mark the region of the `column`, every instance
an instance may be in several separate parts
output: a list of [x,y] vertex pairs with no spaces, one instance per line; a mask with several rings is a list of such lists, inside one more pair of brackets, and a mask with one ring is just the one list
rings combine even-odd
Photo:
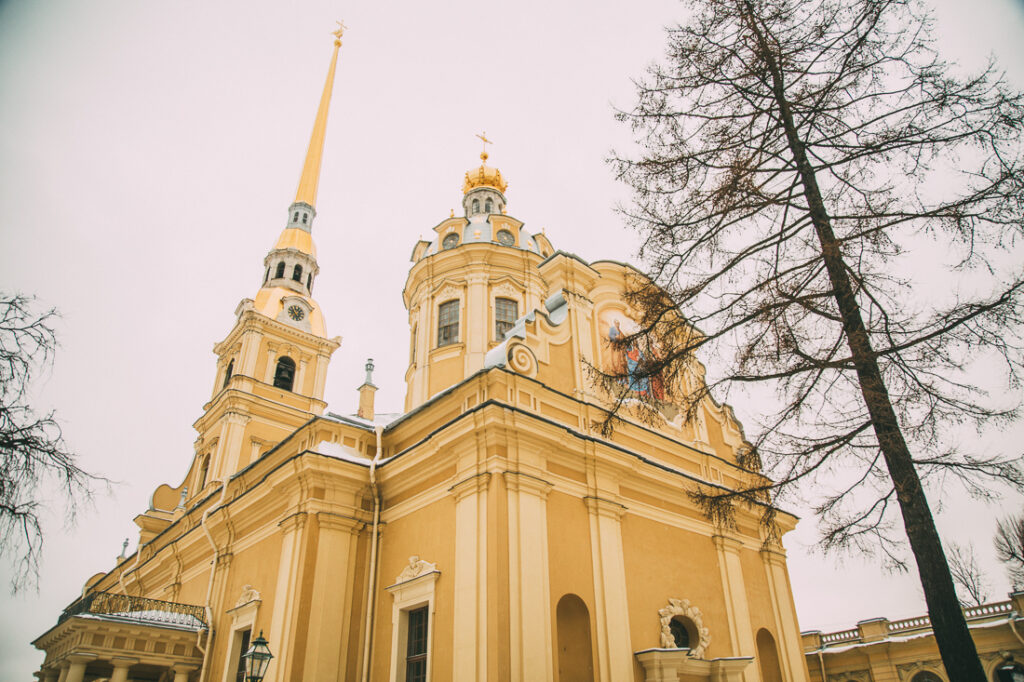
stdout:
[[306,369],[308,362],[308,357],[304,354],[300,354],[294,385],[295,392],[301,395],[306,395],[305,386],[305,379]]
[[295,633],[297,621],[300,615],[298,605],[303,576],[303,556],[307,541],[306,523],[307,517],[306,512],[300,512],[288,517],[278,524],[283,535],[277,577],[271,626],[267,632],[267,638],[278,643],[275,665],[271,665],[266,678],[269,682],[279,682],[294,679],[293,666],[296,659],[296,651]]
[[631,644],[620,519],[627,509],[622,505],[602,498],[589,496],[584,499],[590,513],[590,521],[597,629],[597,645],[601,682],[609,682],[633,679],[633,648]]
[[242,468],[241,459],[242,439],[245,427],[250,420],[248,416],[235,412],[227,412],[221,419],[222,426],[219,439],[220,450],[217,469],[219,478],[225,478],[231,476]]
[[485,355],[488,349],[488,341],[493,332],[491,324],[491,303],[488,299],[487,282],[487,273],[473,273],[467,276],[467,288],[464,307],[465,320],[463,324],[466,336],[465,341],[465,377],[483,368]]
[[[275,360],[278,348],[276,344],[272,343],[268,343],[268,359],[264,379],[264,383],[271,385],[273,384],[274,376],[276,369],[276,364]],[[255,371],[253,373],[255,376]]]
[[796,619],[795,607],[786,574],[785,554],[781,547],[761,549],[760,553],[765,569],[772,603],[774,607],[780,659],[784,679],[802,682],[809,680],[801,638]]
[[508,471],[503,474],[508,497],[509,592],[510,644],[510,679],[514,682],[519,680],[540,681],[553,679],[553,658],[551,626],[546,503],[547,496],[553,485],[541,479],[524,473]]
[[66,657],[70,664],[67,670],[67,675],[64,682],[83,682],[88,663],[96,659],[96,655],[92,654],[71,654]]
[[318,512],[316,516],[318,535],[312,602],[317,607],[309,622],[303,678],[314,680],[341,680],[347,655],[349,635],[347,627],[351,610],[353,576],[349,571],[355,548],[355,540],[364,523],[356,519],[328,512]]
[[250,329],[243,332],[241,347],[238,360],[235,367],[235,372],[247,376],[252,377],[256,377],[256,364],[261,337],[261,334],[255,329]]
[[129,670],[131,666],[136,664],[140,661],[134,658],[120,657],[115,657],[110,660],[114,670],[108,682],[127,682]]
[[455,554],[453,620],[453,680],[483,680],[487,678],[487,644],[486,591],[487,587],[486,536],[486,513],[487,489],[491,475],[487,473],[473,474],[450,489],[455,498]]
[[[189,674],[193,671],[197,669],[197,666],[185,664],[175,664],[170,667],[174,674],[173,682],[188,682]],[[114,682],[112,678],[111,682]]]
[[[717,549],[722,586],[729,618],[729,626],[734,656],[756,656],[756,651],[746,596],[746,592],[739,555],[742,545],[740,540],[722,535],[713,535],[712,539]],[[759,682],[760,678],[759,672],[753,667],[747,667],[743,673],[743,681],[748,682]]]
[[43,682],[56,682],[60,674],[59,670],[52,668],[46,668],[41,671],[42,677]]
[[58,678],[58,682],[66,682],[70,666],[70,662],[65,660],[61,665],[59,674]]

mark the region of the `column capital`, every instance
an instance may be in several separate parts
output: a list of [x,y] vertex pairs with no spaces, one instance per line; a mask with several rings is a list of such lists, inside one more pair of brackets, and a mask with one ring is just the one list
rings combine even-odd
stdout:
[[79,652],[68,654],[64,659],[71,664],[86,664],[98,658],[97,654]]
[[503,471],[502,475],[507,489],[520,492],[530,493],[545,499],[548,494],[553,488],[553,484],[538,477],[525,473],[513,471]]
[[760,552],[762,559],[765,564],[785,567],[786,563],[786,553],[783,547],[772,545],[761,548]]
[[738,554],[740,550],[743,546],[743,542],[737,536],[717,534],[712,536],[712,540],[718,549]]
[[111,664],[116,668],[129,667],[140,662],[138,658],[115,656],[110,659]]
[[359,519],[331,512],[315,512],[318,527],[322,529],[346,531],[354,534],[360,532],[365,525],[365,522]]
[[171,666],[172,671],[178,674],[182,673],[187,674],[199,668],[193,664],[177,663]]
[[625,514],[628,508],[621,504],[604,498],[593,496],[586,496],[582,499],[590,512],[595,515],[608,517],[618,520]]
[[472,475],[453,485],[448,490],[455,498],[456,503],[460,501],[465,497],[469,495],[478,493],[487,489],[491,476],[490,472],[485,472]]
[[303,528],[307,519],[307,512],[297,512],[286,517],[279,522],[278,526],[284,534],[288,534],[299,530]]

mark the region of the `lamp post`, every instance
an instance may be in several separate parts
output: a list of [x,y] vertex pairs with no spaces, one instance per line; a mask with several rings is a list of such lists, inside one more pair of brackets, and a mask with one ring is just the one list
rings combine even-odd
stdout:
[[263,679],[270,661],[274,657],[269,649],[267,640],[263,636],[262,629],[259,635],[253,642],[251,646],[243,655],[245,675],[246,682],[261,682]]

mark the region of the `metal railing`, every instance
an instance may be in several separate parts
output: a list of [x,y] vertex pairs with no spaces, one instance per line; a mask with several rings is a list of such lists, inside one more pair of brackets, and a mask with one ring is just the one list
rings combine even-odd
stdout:
[[92,592],[67,607],[58,619],[59,624],[70,618],[79,615],[89,615],[102,616],[142,623],[202,629],[207,629],[204,607],[133,596],[103,592]]

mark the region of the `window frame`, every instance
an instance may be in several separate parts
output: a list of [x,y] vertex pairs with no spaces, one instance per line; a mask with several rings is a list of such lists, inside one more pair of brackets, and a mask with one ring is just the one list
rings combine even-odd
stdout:
[[[514,327],[516,321],[519,317],[518,312],[518,300],[509,297],[501,296],[497,296],[494,300],[494,324],[495,340],[501,342],[505,337],[505,333]],[[499,316],[500,307],[499,302],[508,308],[507,304],[511,304],[512,315],[511,319],[506,319]]]
[[[460,342],[460,331],[461,303],[460,299],[451,299],[439,303],[437,308],[438,312],[437,323],[437,347],[439,348],[457,344]],[[445,321],[444,316],[445,311],[454,311],[454,317],[449,319],[447,324],[444,324]],[[454,335],[446,336],[444,330],[449,330],[454,327]]]
[[389,682],[405,682],[407,670],[406,664],[409,629],[409,614],[423,608],[427,608],[426,657],[426,669],[425,682],[432,682],[432,648],[435,614],[435,585],[441,572],[435,569],[411,579],[399,582],[384,589],[393,595],[392,622],[393,626]]
[[[276,361],[272,385],[277,388],[291,392],[294,392],[297,369],[297,365],[293,359],[286,355],[281,355]],[[282,373],[281,369],[282,365],[290,367],[290,376],[288,382],[288,386],[284,386],[278,383]],[[287,359],[288,363],[283,362]]]

